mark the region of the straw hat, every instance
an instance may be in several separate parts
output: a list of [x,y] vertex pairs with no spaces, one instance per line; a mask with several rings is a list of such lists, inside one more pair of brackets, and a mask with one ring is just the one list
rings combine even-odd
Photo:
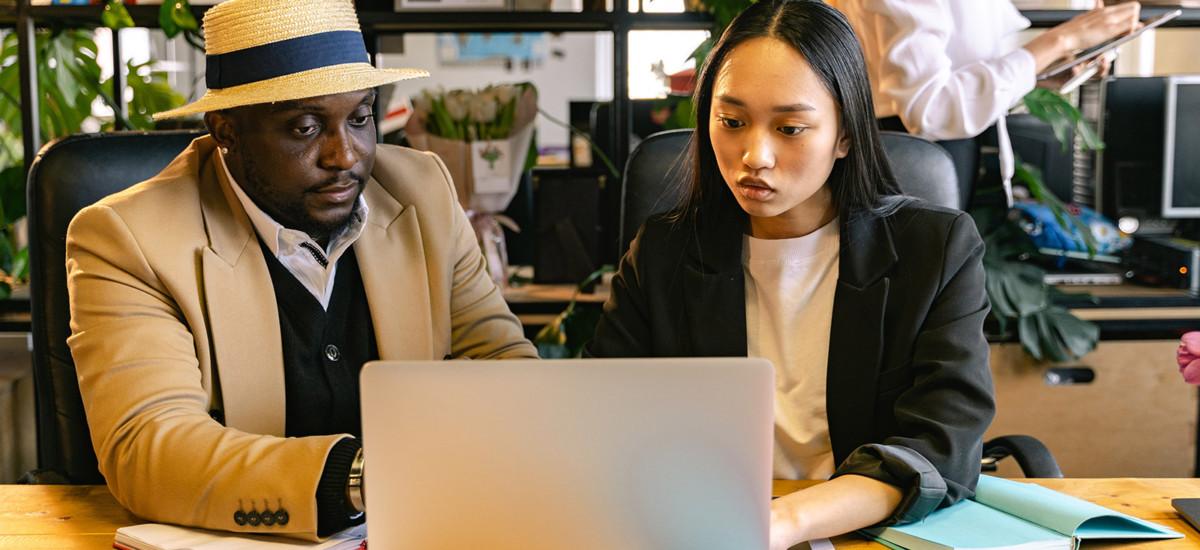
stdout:
[[206,78],[208,91],[201,99],[179,108],[154,114],[156,120],[248,105],[300,99],[363,90],[402,80],[429,76],[427,71],[416,69],[378,69],[371,64],[365,48],[352,0],[227,0],[208,10],[203,20],[206,42],[207,69]]

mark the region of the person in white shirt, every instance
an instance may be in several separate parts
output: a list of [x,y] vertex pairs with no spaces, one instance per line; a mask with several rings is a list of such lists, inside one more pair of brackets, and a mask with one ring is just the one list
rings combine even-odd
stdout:
[[918,521],[937,508],[971,497],[980,472],[982,437],[995,412],[983,322],[989,310],[982,267],[983,243],[971,218],[964,213],[900,196],[880,142],[865,64],[854,30],[838,11],[818,0],[760,0],[731,22],[700,73],[694,101],[696,117],[688,191],[676,210],[647,220],[623,258],[594,337],[584,351],[592,357],[760,356],[776,366],[774,476],[829,481],[772,501],[771,549],[786,549],[801,541],[832,536],[872,525]]
[[883,129],[905,131],[940,142],[954,158],[960,181],[960,196],[970,197],[979,165],[979,136],[994,125],[1000,154],[1000,175],[1006,186],[1014,171],[1014,160],[1004,115],[1038,84],[1036,77],[1058,60],[1137,28],[1139,24],[1140,3],[1128,2],[1105,7],[1103,0],[1096,0],[1096,8],[1046,31],[1021,46],[1018,33],[1031,25],[1008,0],[828,0],[849,19],[863,44],[878,118]]

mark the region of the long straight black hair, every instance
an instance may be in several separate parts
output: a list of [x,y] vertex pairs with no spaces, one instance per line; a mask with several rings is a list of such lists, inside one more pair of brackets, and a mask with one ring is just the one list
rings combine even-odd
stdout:
[[732,21],[715,45],[701,71],[694,94],[696,126],[690,149],[690,172],[682,183],[687,186],[674,217],[678,220],[728,216],[730,208],[743,212],[722,178],[715,156],[708,127],[716,75],[724,61],[736,47],[754,38],[771,37],[788,44],[805,59],[839,106],[841,125],[850,142],[848,156],[836,160],[826,184],[831,189],[834,206],[843,219],[863,213],[888,214],[903,201],[886,200],[887,196],[900,194],[881,145],[863,53],[853,29],[840,12],[819,0],[761,0],[746,9]]

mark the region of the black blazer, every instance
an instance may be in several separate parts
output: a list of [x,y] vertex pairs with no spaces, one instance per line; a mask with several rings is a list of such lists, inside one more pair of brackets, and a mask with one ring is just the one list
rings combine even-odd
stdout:
[[[994,401],[983,322],[989,310],[982,263],[984,248],[972,218],[961,212],[912,200],[887,217],[865,214],[842,216],[838,283],[833,307],[827,378],[827,414],[837,470],[834,475],[861,474],[905,490],[905,499],[889,523],[916,521],[937,508],[971,496],[979,476],[983,434],[994,416]],[[738,210],[721,219],[672,221],[661,215],[645,223],[620,265],[594,339],[587,345],[586,355],[600,357],[703,356],[745,356],[747,352],[742,239],[746,216]]]

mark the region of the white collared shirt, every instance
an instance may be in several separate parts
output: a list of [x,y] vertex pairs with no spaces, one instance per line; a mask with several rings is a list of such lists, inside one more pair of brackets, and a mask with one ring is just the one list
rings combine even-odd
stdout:
[[349,223],[341,230],[330,237],[327,247],[323,248],[305,232],[284,227],[257,206],[247,195],[229,171],[222,153],[217,149],[220,163],[237,197],[251,221],[257,234],[283,266],[327,309],[335,282],[338,260],[362,234],[369,210],[364,195],[360,194],[353,209]]

